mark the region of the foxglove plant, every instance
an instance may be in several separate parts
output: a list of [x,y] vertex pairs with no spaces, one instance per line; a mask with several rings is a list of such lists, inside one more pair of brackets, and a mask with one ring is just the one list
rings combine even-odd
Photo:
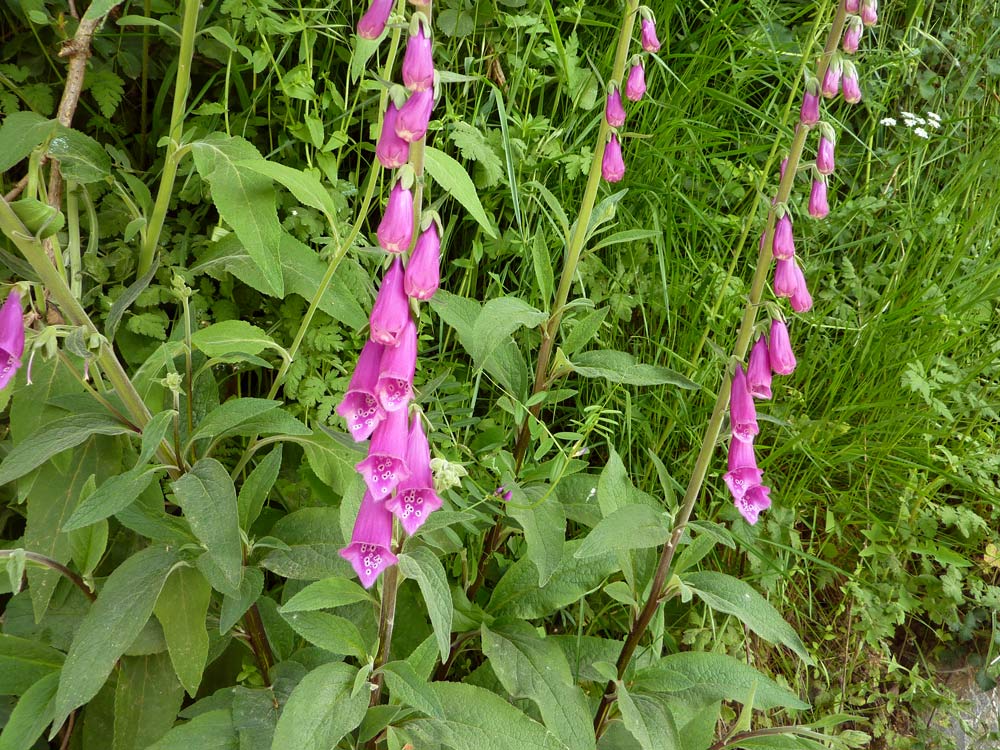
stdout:
[[377,236],[380,246],[388,252],[397,254],[409,250],[413,234],[413,196],[411,190],[404,186],[404,179],[399,179],[393,187],[381,222],[377,230]]
[[359,442],[368,438],[386,414],[375,393],[380,374],[380,364],[384,346],[369,339],[365,344],[359,357],[347,391],[343,399],[336,408],[336,412],[347,421],[348,432],[354,440]]
[[410,320],[409,304],[403,285],[403,269],[401,260],[396,258],[384,275],[370,317],[370,340],[391,347],[398,346],[403,329]]
[[338,553],[351,564],[365,588],[371,588],[380,574],[390,566],[394,565],[399,561],[392,550],[392,535],[393,515],[383,502],[376,500],[369,492],[365,492],[352,533],[351,542]]
[[645,73],[641,58],[637,55],[633,57],[624,89],[626,98],[633,102],[637,102],[641,100],[646,91]]
[[426,16],[419,12],[414,14],[411,20],[411,28],[403,61],[401,73],[404,84],[409,91],[420,91],[432,88],[434,81],[434,68],[432,56],[432,45]]
[[372,0],[371,4],[358,23],[358,34],[363,38],[373,40],[379,38],[383,33],[393,6],[393,0]]
[[825,218],[829,213],[829,208],[826,177],[817,171],[813,178],[812,183],[808,206],[808,211],[811,217],[818,219]]
[[434,102],[434,96],[433,87],[425,89],[416,90],[409,96],[399,111],[395,125],[395,129],[398,136],[407,143],[412,143],[423,138],[427,129]]
[[409,161],[409,143],[400,137],[395,130],[399,112],[395,103],[390,99],[384,115],[381,132],[376,145],[376,156],[384,168],[395,169],[401,167]]
[[429,222],[418,237],[404,274],[404,289],[409,298],[425,301],[431,299],[440,285],[440,250],[441,246],[439,220],[434,213],[420,223]]
[[387,413],[385,418],[377,425],[372,435],[367,457],[355,466],[364,480],[372,497],[379,502],[386,500],[401,481],[410,476],[410,471],[406,463],[406,449],[408,429],[406,409],[397,409]]
[[852,104],[860,102],[862,98],[857,69],[853,62],[848,60],[843,63],[842,93],[845,101]]
[[385,412],[393,412],[405,409],[413,395],[413,383],[417,352],[417,337],[415,323],[410,319],[405,324],[395,347],[390,346],[384,347],[379,366],[379,374],[375,389],[379,404]]
[[611,91],[607,95],[605,111],[605,117],[608,125],[614,128],[618,128],[624,125],[626,117],[626,113],[624,108],[620,91],[617,85],[613,83]]
[[400,484],[395,495],[386,502],[386,506],[399,520],[407,534],[413,535],[427,519],[431,512],[441,507],[442,501],[435,491],[430,462],[430,448],[421,421],[420,414],[415,414],[408,436],[406,461],[411,471],[410,476]]
[[769,355],[768,344],[765,336],[760,335],[751,350],[747,371],[747,389],[755,399],[770,399],[772,395],[771,387],[772,377],[772,370]]
[[655,19],[648,8],[643,7],[639,9],[642,16],[640,27],[641,47],[647,52],[654,53],[659,51],[661,45],[657,37]]
[[617,133],[611,133],[604,150],[601,169],[603,178],[607,181],[613,183],[621,181],[625,173],[625,166],[620,142]]

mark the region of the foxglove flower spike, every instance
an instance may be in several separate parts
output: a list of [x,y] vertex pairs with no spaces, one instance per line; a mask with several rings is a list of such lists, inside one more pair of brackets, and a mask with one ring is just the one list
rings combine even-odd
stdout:
[[387,501],[386,507],[395,514],[408,534],[412,535],[427,519],[430,513],[442,506],[442,500],[435,492],[432,472],[430,466],[430,452],[428,442],[422,426],[420,414],[416,414],[409,432],[407,444],[407,463],[411,470],[411,474],[409,478],[400,483],[396,495]]
[[405,461],[407,437],[407,409],[401,409],[387,413],[385,418],[376,428],[372,436],[367,457],[355,466],[364,480],[372,497],[379,502],[386,500],[399,483],[409,477],[411,473]]

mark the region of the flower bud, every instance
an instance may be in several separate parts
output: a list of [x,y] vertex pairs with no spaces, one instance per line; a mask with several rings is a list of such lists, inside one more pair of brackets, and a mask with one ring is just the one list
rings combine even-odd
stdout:
[[431,221],[430,226],[420,234],[418,238],[404,275],[404,288],[408,296],[415,299],[430,300],[440,285],[440,240],[436,221]]
[[813,301],[808,289],[802,268],[797,265],[795,266],[796,282],[795,289],[789,300],[792,308],[795,312],[802,313],[809,311],[812,307]]
[[645,75],[643,66],[641,61],[631,66],[625,86],[625,95],[631,101],[638,101],[642,98],[646,91]]
[[381,36],[384,30],[393,5],[393,0],[372,0],[368,9],[359,21],[357,31],[362,38],[374,40]]
[[772,373],[769,357],[767,339],[762,334],[758,338],[751,351],[747,369],[747,387],[752,397],[759,399],[770,399],[772,395],[771,387]]
[[845,0],[845,9],[847,13],[858,13],[860,5],[860,0]]
[[773,284],[774,294],[779,297],[783,297],[790,298],[796,291],[798,282],[796,274],[797,265],[794,259],[787,260],[778,260],[776,264]]
[[788,375],[795,371],[797,363],[790,342],[788,331],[785,322],[779,319],[772,319],[768,344],[769,359],[773,373],[781,375]]
[[842,74],[842,63],[836,55],[831,61],[824,75],[821,90],[822,95],[827,98],[833,98],[839,93]]
[[431,39],[425,32],[425,27],[423,21],[419,20],[416,23],[416,33],[409,35],[402,65],[402,76],[405,86],[412,91],[418,91],[432,88],[434,80],[434,71]]
[[397,135],[406,142],[411,143],[423,137],[426,132],[434,102],[434,96],[432,88],[414,91],[400,109],[395,128]]
[[370,337],[372,341],[394,347],[398,345],[401,332],[410,319],[408,299],[403,288],[403,273],[401,261],[397,256],[383,278],[370,317]]
[[800,111],[800,122],[805,125],[814,125],[819,122],[820,117],[819,94],[819,82],[814,78],[810,77],[806,84]]
[[384,214],[377,231],[377,236],[380,246],[389,253],[401,253],[409,250],[413,233],[413,196],[411,191],[403,187],[401,182],[397,181],[390,194]]
[[610,140],[606,143],[602,160],[602,176],[609,182],[615,183],[621,181],[625,172],[625,167],[620,143],[617,134],[612,134]]
[[877,10],[878,4],[877,0],[862,0],[860,13],[862,21],[865,26],[873,26],[877,21]]
[[823,134],[820,138],[817,150],[816,163],[816,168],[819,173],[823,175],[828,175],[833,173],[835,169],[834,142]]
[[402,166],[408,162],[409,156],[409,144],[397,135],[395,131],[399,110],[394,103],[390,100],[383,119],[382,129],[376,145],[376,156],[381,164],[388,169],[394,169]]
[[854,104],[860,102],[862,97],[859,82],[857,70],[854,64],[847,60],[844,64],[844,70],[842,82],[842,92],[844,100],[849,103]]
[[813,218],[820,219],[825,218],[829,213],[829,208],[827,194],[827,184],[824,177],[821,175],[813,179],[808,207],[809,213]]
[[795,254],[795,250],[791,220],[790,216],[786,211],[777,221],[772,242],[772,249],[774,257],[778,260],[788,260],[794,258]]
[[852,54],[857,52],[862,35],[863,25],[862,20],[856,16],[852,16],[847,25],[842,42],[842,48],[844,52]]
[[737,365],[732,380],[730,398],[730,419],[732,434],[735,439],[745,442],[752,442],[754,437],[759,431],[753,399],[747,387],[746,375],[741,365]]
[[656,34],[655,20],[651,17],[641,19],[641,30],[640,35],[642,48],[647,52],[652,53],[657,52],[661,46]]
[[625,124],[626,114],[624,109],[620,91],[616,85],[611,92],[607,95],[606,104],[605,115],[607,123],[612,127],[618,128]]

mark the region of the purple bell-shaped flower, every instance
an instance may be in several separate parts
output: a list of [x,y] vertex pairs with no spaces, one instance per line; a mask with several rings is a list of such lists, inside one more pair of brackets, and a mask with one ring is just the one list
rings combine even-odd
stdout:
[[771,501],[769,496],[770,488],[764,485],[757,485],[749,488],[745,494],[739,499],[734,501],[735,506],[740,513],[749,524],[754,525],[757,523],[760,513],[770,507]]
[[400,253],[408,251],[412,240],[414,219],[413,196],[411,190],[404,188],[401,181],[397,181],[390,194],[384,214],[376,233],[380,246],[389,253]]
[[25,344],[25,336],[20,296],[16,289],[12,289],[0,310],[0,390],[8,386],[20,367]]
[[625,167],[620,142],[616,133],[613,133],[609,141],[606,143],[602,160],[602,175],[606,181],[614,183],[618,182],[623,178],[625,171]]
[[750,443],[759,430],[756,418],[756,412],[752,397],[748,389],[746,375],[741,365],[737,365],[732,379],[730,399],[730,418],[732,434],[735,439]]
[[768,344],[769,359],[773,372],[780,375],[788,375],[794,372],[797,362],[791,347],[788,331],[785,322],[779,319],[772,319]]
[[723,475],[723,479],[735,500],[740,500],[751,487],[761,484],[763,473],[757,466],[752,443],[739,440],[734,438],[730,442],[728,458],[728,471]]
[[625,123],[626,116],[619,87],[614,86],[612,90],[607,96],[605,114],[606,120],[611,127],[619,128]]
[[428,442],[422,427],[420,415],[416,414],[408,436],[406,460],[411,470],[410,477],[399,484],[396,495],[386,501],[386,507],[395,514],[408,534],[412,535],[426,520],[431,512],[441,507],[442,501],[434,490],[433,477],[430,465],[430,452]]
[[406,323],[410,320],[409,303],[403,287],[403,271],[401,261],[397,257],[384,276],[370,316],[370,339],[376,342],[393,347],[398,345],[400,335]]
[[404,409],[412,398],[412,391],[417,351],[417,339],[415,323],[408,319],[399,337],[399,344],[395,347],[384,347],[380,364],[380,372],[375,388],[375,393],[382,408],[387,412],[391,412]]
[[625,95],[630,101],[637,102],[642,98],[646,91],[646,86],[644,70],[641,60],[637,60],[630,68],[628,76],[624,87]]
[[412,91],[426,90],[433,86],[434,78],[434,70],[431,39],[426,32],[425,25],[421,17],[415,23],[417,27],[415,32],[409,36],[402,64],[402,78],[406,88]]
[[336,412],[347,421],[348,432],[355,441],[362,441],[368,438],[385,415],[376,395],[375,390],[379,377],[383,346],[369,339],[365,344],[359,357],[346,394],[336,408]]
[[771,387],[772,373],[768,351],[768,345],[765,337],[760,335],[751,350],[747,370],[747,387],[752,397],[759,399],[770,399],[772,395]]
[[410,476],[410,471],[405,461],[407,437],[407,409],[401,409],[388,413],[376,428],[371,439],[368,456],[355,467],[364,480],[372,497],[378,501],[386,500],[401,481]]
[[383,121],[381,132],[376,145],[376,156],[384,168],[391,169],[399,168],[408,162],[409,156],[409,143],[404,140],[397,135],[395,129],[399,111],[395,104],[390,100]]
[[362,38],[374,40],[381,36],[384,30],[393,5],[393,0],[372,0],[368,9],[359,21],[357,31]]
[[382,572],[399,561],[392,551],[392,514],[383,503],[376,501],[367,491],[364,496],[354,525],[350,544],[338,552],[344,559],[349,561],[366,589],[371,587]]
[[404,279],[404,288],[407,295],[412,298],[422,300],[430,300],[440,285],[440,239],[436,221],[431,221],[430,225],[418,237],[412,254],[405,270]]
[[400,110],[396,123],[396,134],[405,141],[411,143],[420,139],[425,135],[428,125],[434,101],[433,88],[415,91],[411,94]]

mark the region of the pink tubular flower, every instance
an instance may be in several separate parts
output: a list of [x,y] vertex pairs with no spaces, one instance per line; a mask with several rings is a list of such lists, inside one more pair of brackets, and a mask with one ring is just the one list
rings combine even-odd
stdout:
[[817,171],[822,175],[828,175],[833,173],[835,169],[834,142],[826,137],[825,135],[821,135],[817,149],[816,164]]
[[795,259],[779,260],[776,263],[773,285],[775,295],[779,297],[790,297],[796,292],[798,280],[796,275],[797,265]]
[[842,48],[845,53],[853,54],[857,52],[862,35],[863,27],[862,20],[856,16],[852,16],[847,25],[842,42]]
[[405,461],[407,437],[407,409],[401,409],[387,413],[385,418],[376,428],[373,433],[367,458],[355,465],[364,480],[372,497],[379,502],[387,499],[400,482],[409,477],[411,473]]
[[388,413],[404,409],[412,398],[412,390],[417,351],[417,338],[415,325],[412,320],[408,320],[399,337],[399,344],[395,347],[385,347],[379,364],[380,371],[375,388],[375,394],[381,407]]
[[806,284],[804,273],[800,267],[796,264],[795,268],[796,280],[796,286],[794,291],[790,298],[790,305],[795,312],[801,313],[809,311],[812,307],[813,301]]
[[643,64],[640,62],[631,66],[624,89],[626,97],[631,101],[637,102],[642,98],[646,91],[646,85]]
[[741,365],[737,365],[732,379],[730,399],[730,418],[732,434],[735,439],[747,442],[752,442],[753,438],[759,431],[753,399],[748,389],[746,375]]
[[386,502],[386,506],[400,521],[407,533],[411,535],[425,522],[430,513],[442,506],[442,499],[435,493],[430,462],[430,452],[428,442],[423,430],[420,415],[415,415],[408,436],[406,460],[411,470],[411,476],[399,484],[396,495]]
[[772,249],[774,257],[778,260],[788,260],[795,257],[795,249],[790,215],[786,212],[778,220],[776,224],[772,244]]
[[829,98],[835,97],[839,92],[842,74],[842,65],[838,57],[835,56],[831,61],[824,75],[821,87],[821,92],[824,97]]
[[370,316],[370,337],[372,341],[394,347],[398,345],[401,332],[410,318],[408,300],[403,287],[403,272],[401,262],[397,257],[384,276]]
[[407,163],[409,158],[409,144],[397,135],[395,131],[399,110],[390,99],[383,121],[382,129],[376,145],[376,156],[384,168],[393,169],[400,167]]
[[422,300],[430,300],[440,285],[440,240],[436,221],[432,221],[429,227],[422,232],[418,238],[404,275],[404,290],[409,297]]
[[857,68],[849,61],[844,62],[844,71],[842,83],[842,94],[845,101],[852,104],[860,102],[862,98],[862,94],[860,89]]
[[611,92],[607,95],[606,102],[605,117],[609,125],[616,128],[620,127],[624,124],[626,117],[626,113],[624,109],[620,91],[616,85]]
[[367,491],[363,498],[353,529],[351,543],[346,547],[340,550],[339,554],[351,564],[365,588],[370,588],[383,570],[399,562],[392,552],[392,514],[382,503],[375,500]]
[[413,196],[411,190],[403,187],[401,182],[397,181],[390,194],[383,217],[376,233],[380,246],[389,253],[400,253],[408,251],[412,240],[414,219],[413,214]]
[[765,336],[760,335],[752,348],[747,369],[747,388],[752,397],[759,399],[770,399],[772,395],[771,387],[772,373],[769,357],[767,342]]
[[368,438],[385,414],[375,395],[375,389],[379,376],[379,365],[383,350],[383,345],[367,340],[359,357],[346,394],[336,408],[336,412],[346,419],[349,433],[355,441],[362,441]]
[[359,21],[357,31],[362,38],[374,40],[381,36],[384,30],[393,5],[393,0],[372,0],[368,9]]
[[878,4],[877,0],[862,0],[860,12],[862,21],[865,26],[873,26],[877,21],[877,10]]
[[750,488],[760,484],[762,480],[763,473],[757,466],[752,443],[735,439],[731,439],[729,448],[727,473],[723,475],[723,479],[735,500],[740,500]]
[[433,88],[414,91],[401,108],[396,123],[396,134],[409,144],[425,136],[434,102]]
[[749,488],[742,497],[734,501],[735,506],[740,513],[749,524],[754,525],[757,523],[760,513],[770,507],[771,503],[769,496],[770,488],[764,485],[759,484]]
[[402,77],[406,88],[412,91],[426,90],[433,86],[434,72],[431,38],[425,33],[425,25],[418,21],[416,33],[409,36],[402,64]]
[[656,33],[655,21],[651,18],[643,18],[641,21],[641,29],[640,36],[642,48],[647,52],[652,53],[657,52],[661,46]]
[[612,134],[610,140],[606,143],[602,160],[602,176],[609,182],[615,183],[621,181],[625,172],[625,166],[620,143],[617,134]]
[[812,184],[808,206],[809,213],[813,218],[820,219],[825,218],[829,213],[829,207],[827,195],[827,185],[825,177],[821,175],[812,181]]
[[25,337],[21,305],[20,294],[16,289],[12,289],[0,310],[0,390],[8,386],[20,367],[25,344]]
[[860,0],[845,0],[845,9],[847,13],[858,13],[860,5]]
[[805,125],[814,125],[820,121],[819,87],[814,78],[807,83],[804,93],[800,113],[800,122]]
[[785,322],[779,319],[773,319],[771,323],[768,347],[770,364],[774,373],[781,375],[788,375],[795,371],[797,363],[790,342],[788,331]]

